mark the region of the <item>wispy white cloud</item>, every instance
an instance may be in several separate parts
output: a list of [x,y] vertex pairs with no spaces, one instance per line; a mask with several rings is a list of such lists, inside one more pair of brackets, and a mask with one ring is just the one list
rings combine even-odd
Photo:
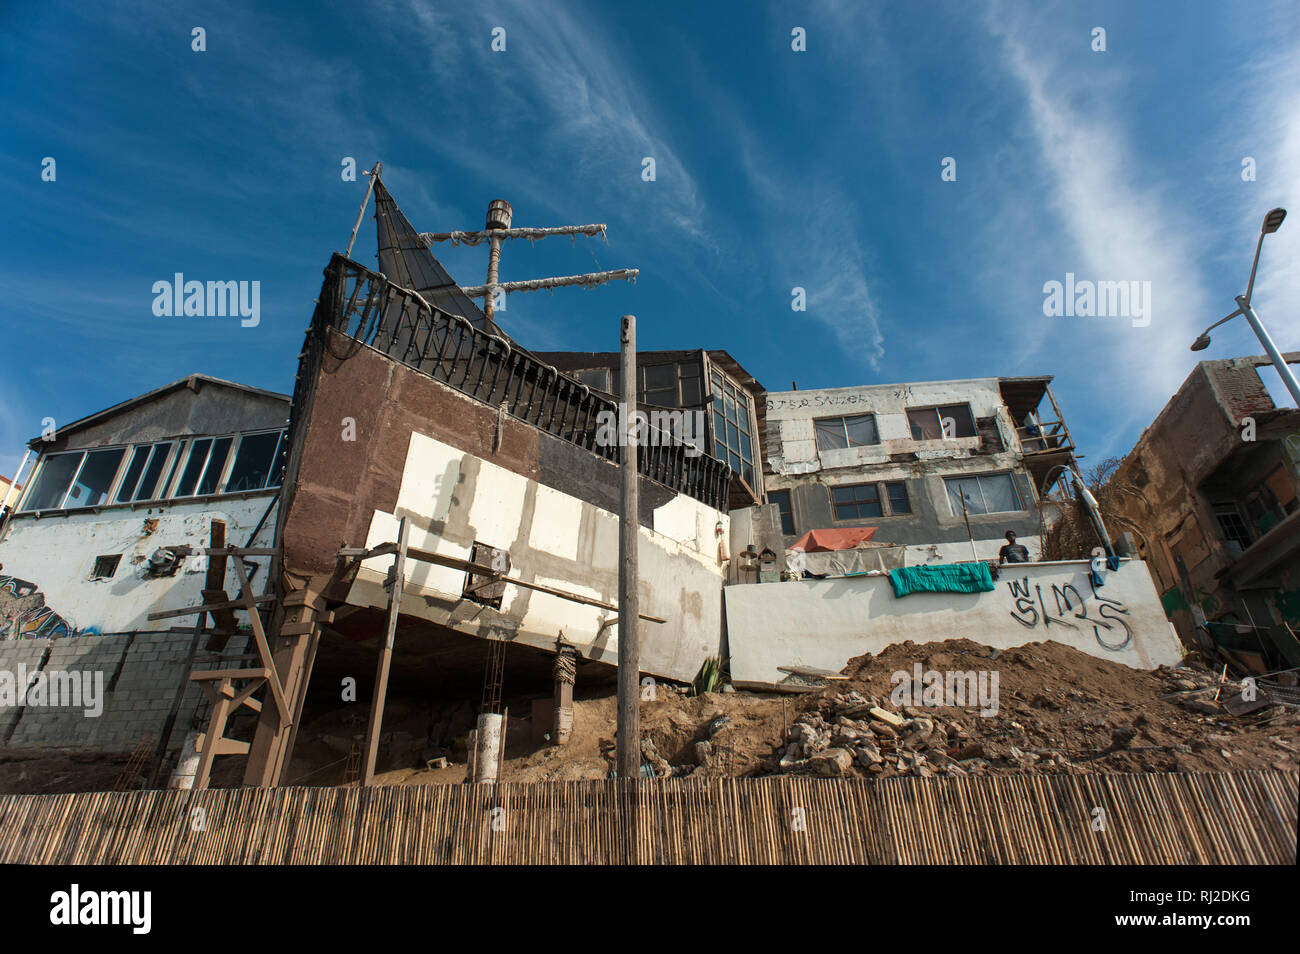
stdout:
[[[1039,51],[1054,45],[1034,43],[1039,26],[995,3],[986,21],[1000,44],[1000,58],[1023,98],[1024,118],[1035,146],[1039,188],[1028,187],[1005,197],[1009,207],[1001,220],[1015,219],[1020,227],[997,245],[998,253],[1015,264],[1004,270],[1003,283],[1013,276],[1013,290],[1005,298],[1022,313],[1031,350],[1044,349],[1050,340],[1056,372],[1088,403],[1076,402],[1080,412],[1110,419],[1114,435],[1152,418],[1183,380],[1193,362],[1187,346],[1213,309],[1196,264],[1209,236],[1195,215],[1171,196],[1158,176],[1144,180],[1142,157],[1132,142],[1125,102],[1117,84],[1092,80],[1086,71],[1072,70]],[[1122,318],[1048,318],[1042,315],[1043,283],[1063,280],[1067,271],[1084,280],[1151,282],[1151,323],[1141,328]],[[1127,451],[1111,440],[1110,446],[1092,449],[1103,455]]]

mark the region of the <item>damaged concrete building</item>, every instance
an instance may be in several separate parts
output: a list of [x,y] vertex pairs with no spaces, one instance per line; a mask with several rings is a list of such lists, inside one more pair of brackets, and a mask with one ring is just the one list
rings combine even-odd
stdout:
[[[997,559],[1008,529],[1037,557],[1043,518],[1040,503],[1073,460],[1073,442],[1050,388],[1051,377],[1021,377],[770,392],[766,396],[766,445],[764,482],[769,502],[777,506],[782,541],[786,546],[810,529],[876,527],[871,543],[898,548],[891,565]],[[1040,416],[1039,405],[1047,399],[1051,413]]]
[[[100,670],[107,674],[103,715],[87,722],[50,711],[11,706],[0,713],[0,741],[9,745],[77,745],[111,751],[133,748],[143,737],[159,734],[190,665],[193,627],[174,630],[177,618],[150,619],[157,612],[202,601],[204,588],[223,588],[234,579],[212,580],[207,556],[195,550],[210,543],[214,534],[249,547],[269,547],[273,544],[289,397],[197,374],[72,422],[29,443],[35,462],[24,490],[0,529],[0,668],[30,672]],[[267,585],[266,556],[249,556],[242,569],[259,587]],[[200,707],[199,692],[192,689],[171,721],[183,728]],[[243,647],[239,636],[225,648],[233,654]]]
[[[447,273],[376,175],[377,270],[337,253],[329,262],[300,357],[292,399],[196,377],[69,427],[33,476],[0,555],[6,565],[63,519],[87,559],[100,557],[94,523],[107,508],[136,536],[156,515],[155,544],[113,537],[127,562],[184,544],[183,589],[129,589],[102,629],[169,627],[168,665],[184,665],[202,633],[210,635],[186,680],[201,683],[209,701],[196,784],[204,785],[216,756],[242,755],[245,785],[284,784],[298,728],[311,715],[358,703],[369,710],[367,781],[388,695],[502,714],[504,692],[553,696],[556,733],[574,685],[612,681],[618,656],[619,446],[601,431],[618,412],[618,356],[610,352],[531,352],[508,335]],[[1036,548],[1043,497],[1072,461],[1073,445],[1045,376],[770,393],[725,349],[640,352],[636,396],[647,416],[678,414],[679,431],[638,448],[640,672],[686,684],[713,658],[728,660],[737,686],[801,688],[807,670],[837,671],[849,658],[903,640],[965,636],[999,647],[1051,637],[1140,668],[1177,660],[1177,648],[1142,563],[1130,560],[1091,580],[1087,562],[1025,565],[993,592],[930,593],[895,599],[886,580],[843,571],[830,578],[745,585],[778,578],[789,544],[804,530],[855,529],[876,534],[906,567],[995,559],[1007,528]],[[228,394],[214,422],[97,432],[103,421],[122,428],[135,410],[223,392]],[[264,445],[272,461],[257,487],[240,484],[242,449]],[[429,743],[448,751],[459,724],[450,709],[430,719]],[[71,587],[101,586],[79,566],[65,573],[69,606],[100,605]],[[771,551],[771,566],[747,579],[740,569],[759,548]],[[70,463],[57,454],[113,449],[115,456]],[[35,556],[25,579],[62,579]],[[174,669],[151,692],[164,702],[176,692]],[[159,731],[177,748],[170,724],[150,710]],[[83,500],[80,473],[99,475]],[[195,625],[170,629],[184,615]]]
[[[1104,488],[1108,517],[1134,533],[1161,594],[1163,605],[1187,645],[1220,651],[1244,669],[1262,672],[1300,665],[1300,652],[1293,634],[1300,621],[1300,507],[1297,478],[1300,473],[1300,410],[1276,407],[1258,371],[1270,359],[1260,356],[1200,362],[1111,476]],[[1288,362],[1300,361],[1300,354],[1289,353]]]

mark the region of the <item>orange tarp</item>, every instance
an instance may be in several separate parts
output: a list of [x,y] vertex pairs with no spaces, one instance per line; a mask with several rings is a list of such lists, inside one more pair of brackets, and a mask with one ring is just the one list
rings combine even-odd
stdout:
[[835,551],[851,549],[871,539],[876,531],[877,527],[863,527],[859,528],[829,529],[819,529],[808,531],[787,549],[808,552]]

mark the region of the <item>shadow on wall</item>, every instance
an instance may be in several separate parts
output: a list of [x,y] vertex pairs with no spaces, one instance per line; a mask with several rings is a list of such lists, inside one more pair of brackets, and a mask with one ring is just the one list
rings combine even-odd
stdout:
[[28,638],[49,638],[99,634],[98,626],[79,629],[72,619],[61,615],[45,604],[45,598],[34,583],[10,576],[0,575],[0,640],[12,640]]

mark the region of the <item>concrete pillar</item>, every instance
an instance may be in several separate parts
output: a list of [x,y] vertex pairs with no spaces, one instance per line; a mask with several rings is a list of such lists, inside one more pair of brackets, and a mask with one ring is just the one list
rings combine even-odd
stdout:
[[571,736],[573,717],[573,688],[576,677],[576,650],[571,646],[559,644],[554,663],[554,695],[552,740],[554,745],[565,745]]
[[200,762],[200,756],[197,750],[197,742],[198,732],[187,732],[177,766],[169,777],[168,788],[184,790],[192,789]]
[[475,743],[474,782],[496,782],[499,774],[499,753],[504,720],[502,714],[484,713],[478,717]]

